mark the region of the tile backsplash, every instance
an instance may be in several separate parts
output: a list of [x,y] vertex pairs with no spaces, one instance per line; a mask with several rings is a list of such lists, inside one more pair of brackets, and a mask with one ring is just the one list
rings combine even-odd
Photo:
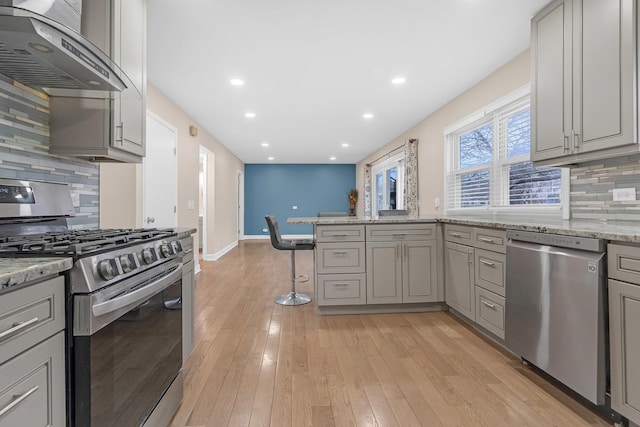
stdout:
[[570,199],[571,218],[622,220],[640,220],[640,201],[613,201],[613,190],[623,188],[635,188],[637,196],[640,197],[640,153],[632,156],[627,156],[585,163],[571,169]]
[[76,213],[74,218],[69,219],[69,226],[74,229],[87,228],[95,228],[99,226],[99,166],[91,162],[49,154],[49,101],[43,95],[18,85],[0,75],[0,178],[24,179],[53,182],[67,183],[70,187]]

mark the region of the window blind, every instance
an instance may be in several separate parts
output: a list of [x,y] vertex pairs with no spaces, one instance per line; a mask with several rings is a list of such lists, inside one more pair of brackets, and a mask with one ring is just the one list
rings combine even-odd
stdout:
[[561,171],[557,168],[536,168],[529,160],[529,154],[531,141],[530,122],[530,102],[527,96],[484,114],[481,118],[472,123],[453,131],[446,136],[446,162],[447,170],[445,199],[447,210],[481,208],[485,209],[515,207],[525,205],[559,205],[561,190]]

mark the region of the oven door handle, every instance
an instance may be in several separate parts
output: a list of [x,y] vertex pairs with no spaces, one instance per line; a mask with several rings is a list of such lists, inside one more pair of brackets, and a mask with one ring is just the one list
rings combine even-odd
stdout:
[[179,263],[173,271],[167,275],[149,284],[134,291],[106,301],[92,305],[92,314],[97,317],[116,311],[120,309],[134,304],[143,302],[150,297],[168,287],[182,276],[183,263]]

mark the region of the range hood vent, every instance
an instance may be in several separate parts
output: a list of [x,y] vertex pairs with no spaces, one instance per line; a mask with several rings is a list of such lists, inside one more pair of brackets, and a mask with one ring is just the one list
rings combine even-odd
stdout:
[[[120,92],[128,87],[133,87],[129,79],[109,57],[78,32],[68,26],[79,29],[80,20],[79,5],[71,6],[75,2],[68,0],[0,0],[0,73],[27,86],[42,90],[52,96],[63,96],[101,98],[109,97],[112,92]],[[41,14],[44,11],[59,20],[65,18],[66,22],[62,23]],[[18,6],[31,6],[34,10],[24,9]]]

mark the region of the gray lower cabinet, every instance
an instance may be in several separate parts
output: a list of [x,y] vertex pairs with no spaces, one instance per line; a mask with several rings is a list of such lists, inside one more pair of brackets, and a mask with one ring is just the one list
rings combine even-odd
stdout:
[[183,364],[187,359],[195,346],[195,303],[194,280],[194,268],[193,253],[192,251],[183,257],[182,292],[182,311],[183,321],[182,325],[183,353]]
[[31,426],[65,427],[66,423],[65,392],[64,303],[65,299],[64,278],[60,276],[28,285],[21,285],[8,292],[4,292],[0,297],[0,427]]
[[476,306],[474,294],[474,247],[447,241],[445,243],[445,299],[446,303],[458,312],[475,322],[475,310]]
[[66,426],[65,407],[64,350],[64,332],[59,333],[12,359],[0,365],[0,427],[28,426],[33,427],[62,427]]
[[599,0],[554,0],[532,19],[531,53],[532,57],[531,121],[532,138],[530,159],[543,164],[562,165],[637,151],[637,123],[636,22],[637,6],[634,0],[605,1]]
[[330,306],[362,305],[366,304],[365,247],[364,225],[318,225],[315,230],[316,240],[315,257],[316,301],[317,307]]
[[418,224],[414,225],[375,225],[367,226],[366,258],[367,272],[367,304],[419,303],[434,302],[438,301],[437,290],[437,248],[434,224]]
[[610,344],[611,386],[611,404],[612,408],[636,424],[640,424],[640,370],[637,366],[640,355],[640,333],[638,329],[640,322],[640,247],[609,244],[608,249],[608,272],[609,322]]

